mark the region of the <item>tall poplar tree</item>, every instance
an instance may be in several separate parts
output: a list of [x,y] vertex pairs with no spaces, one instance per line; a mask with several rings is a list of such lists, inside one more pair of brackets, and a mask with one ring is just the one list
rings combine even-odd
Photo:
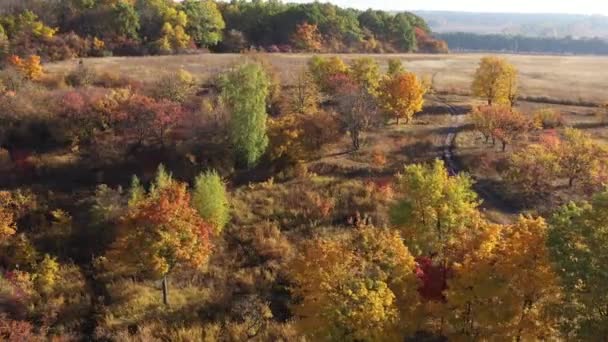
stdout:
[[262,66],[256,63],[247,62],[224,74],[221,79],[222,99],[231,113],[230,128],[230,138],[237,154],[238,162],[250,167],[254,166],[265,152],[268,145],[266,99],[269,94],[269,79]]

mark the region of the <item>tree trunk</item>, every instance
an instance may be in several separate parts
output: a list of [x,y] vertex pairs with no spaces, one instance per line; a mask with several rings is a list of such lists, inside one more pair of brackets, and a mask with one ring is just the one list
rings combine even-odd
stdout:
[[575,179],[574,177],[570,177],[569,180],[569,187],[571,188],[573,186]]
[[163,304],[167,306],[168,304],[169,306],[168,299],[168,281],[166,273],[163,277],[162,284],[162,288]]
[[506,146],[507,146],[506,142],[503,141],[502,144],[502,151],[505,152],[506,150]]
[[397,127],[399,124],[399,120],[400,120],[398,116],[397,115],[396,122]]

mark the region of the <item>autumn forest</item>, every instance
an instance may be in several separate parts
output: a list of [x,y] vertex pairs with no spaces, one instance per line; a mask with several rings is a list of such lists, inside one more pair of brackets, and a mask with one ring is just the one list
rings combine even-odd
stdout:
[[[608,104],[588,95],[570,74],[529,58],[533,71],[510,55],[458,55],[467,75],[464,81],[451,74],[447,43],[437,38],[423,19],[409,12],[362,11],[322,3],[290,4],[277,1],[151,0],[6,0],[0,2],[0,341],[608,341]],[[594,74],[603,73],[590,58],[571,59]],[[538,79],[557,84],[555,88],[538,90]],[[597,80],[590,76],[579,81],[597,89]],[[427,73],[419,65],[446,66]]]

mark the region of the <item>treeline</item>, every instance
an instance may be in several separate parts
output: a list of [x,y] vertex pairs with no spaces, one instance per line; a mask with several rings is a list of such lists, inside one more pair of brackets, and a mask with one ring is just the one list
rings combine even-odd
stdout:
[[221,52],[238,52],[251,49],[273,52],[313,51],[318,52],[447,52],[446,44],[431,37],[429,28],[424,20],[411,13],[391,14],[387,12],[370,10],[363,12],[322,3],[300,4],[286,4],[279,1],[251,1],[237,0],[227,3],[210,0],[186,0],[179,2],[168,0],[57,0],[51,1],[28,0],[24,1],[4,1],[0,6],[0,56],[15,55],[23,57],[38,55],[44,60],[58,60],[75,57],[121,55],[172,54],[201,48]]
[[575,39],[571,37],[560,38],[528,37],[517,35],[506,35],[496,34],[484,35],[472,33],[456,32],[458,33],[446,33],[438,34],[439,38],[446,41],[452,50],[457,51],[490,51],[503,52],[526,53],[559,54],[583,54],[604,55],[608,54],[608,41],[598,38],[587,38]]

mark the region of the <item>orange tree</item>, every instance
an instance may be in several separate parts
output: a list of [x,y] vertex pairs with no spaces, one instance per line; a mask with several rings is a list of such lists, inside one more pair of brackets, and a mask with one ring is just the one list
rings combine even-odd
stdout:
[[398,125],[401,118],[405,119],[408,124],[415,113],[421,111],[424,103],[424,96],[427,89],[417,77],[414,73],[408,72],[400,72],[393,75],[387,75],[380,83],[378,94],[378,101],[382,109],[395,118]]
[[317,25],[304,22],[297,25],[296,30],[291,39],[295,47],[299,50],[313,52],[319,52],[323,46],[322,37],[318,29]]
[[211,251],[210,232],[212,228],[208,223],[203,220],[192,206],[186,184],[173,181],[160,171],[157,183],[147,196],[141,196],[136,200],[130,201],[128,210],[119,221],[116,239],[111,245],[105,257],[108,265],[113,266],[114,270],[125,275],[140,276],[156,279],[163,278],[163,302],[168,305],[167,282],[167,277],[177,266],[199,268],[205,264]]

